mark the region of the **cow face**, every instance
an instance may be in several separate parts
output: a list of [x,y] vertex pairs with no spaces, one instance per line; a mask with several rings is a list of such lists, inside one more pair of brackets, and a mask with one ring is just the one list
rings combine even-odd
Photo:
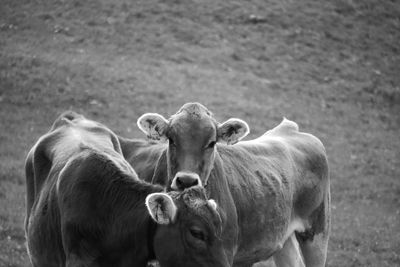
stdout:
[[175,266],[216,266],[229,266],[220,237],[222,226],[222,222],[218,212],[216,203],[212,200],[207,200],[203,188],[197,186],[187,189],[180,193],[176,192],[164,193],[154,193],[149,195],[146,199],[146,205],[153,220],[158,224],[153,243],[156,257],[162,267]]
[[175,190],[181,190],[196,185],[205,186],[207,181],[213,166],[216,150],[216,142],[222,142],[231,145],[237,142],[249,133],[249,127],[245,122],[239,119],[230,119],[222,123],[218,123],[204,106],[198,103],[187,103],[174,115],[168,120],[159,114],[149,113],[142,115],[138,120],[138,126],[150,139],[157,140],[165,140],[168,142],[167,159],[169,181],[168,188]]

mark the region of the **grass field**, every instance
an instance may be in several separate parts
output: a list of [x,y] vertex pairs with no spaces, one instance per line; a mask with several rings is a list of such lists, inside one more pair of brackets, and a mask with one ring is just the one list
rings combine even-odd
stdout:
[[332,199],[332,232],[329,246],[328,266],[400,266],[400,5],[399,1],[357,0],[268,0],[261,1],[187,0],[113,0],[52,0],[1,0],[0,8],[0,266],[29,266],[24,244],[23,222],[25,205],[24,159],[28,151],[41,134],[45,133],[60,112],[71,109],[104,123],[125,137],[141,137],[135,121],[144,112],[157,112],[169,117],[185,102],[198,101],[207,106],[220,121],[236,116],[246,120],[251,128],[250,139],[279,124],[283,116],[297,122],[301,130],[318,136],[325,144],[330,162]]

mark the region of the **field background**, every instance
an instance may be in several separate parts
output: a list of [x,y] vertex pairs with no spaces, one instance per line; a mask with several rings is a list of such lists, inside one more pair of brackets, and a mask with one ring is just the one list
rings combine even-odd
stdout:
[[136,126],[136,119],[145,112],[158,112],[167,117],[176,112],[185,102],[198,101],[207,106],[221,122],[233,116],[244,119],[251,127],[250,139],[256,137],[279,123],[284,116],[298,123],[301,130],[318,136],[326,146],[331,168],[332,214],[332,232],[329,246],[328,266],[400,266],[400,5],[399,1],[357,0],[265,0],[261,1],[217,0],[46,0],[0,0],[0,266],[28,266],[23,227],[25,190],[24,159],[29,149],[62,111],[72,109],[107,125],[119,134],[128,137],[142,137]]

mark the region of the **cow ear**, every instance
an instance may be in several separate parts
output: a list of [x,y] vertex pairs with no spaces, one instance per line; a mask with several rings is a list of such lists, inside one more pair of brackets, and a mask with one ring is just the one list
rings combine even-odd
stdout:
[[141,130],[146,134],[149,139],[156,140],[166,140],[166,138],[165,133],[168,125],[168,121],[161,115],[156,113],[147,113],[143,115],[137,120],[137,124],[140,130]]
[[172,199],[168,194],[164,193],[152,193],[147,196],[145,202],[147,208],[150,215],[155,222],[159,224],[169,224],[175,221],[175,219],[177,212],[177,208]]
[[236,118],[232,118],[225,121],[225,122],[218,125],[218,141],[222,141],[227,143],[229,145],[234,144],[236,143],[249,134],[250,130],[248,124],[244,121]]

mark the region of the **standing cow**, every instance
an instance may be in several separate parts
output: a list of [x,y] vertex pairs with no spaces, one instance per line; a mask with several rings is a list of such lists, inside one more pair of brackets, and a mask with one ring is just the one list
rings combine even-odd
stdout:
[[147,262],[157,258],[163,267],[184,266],[205,266],[226,267],[230,265],[224,255],[220,239],[221,227],[221,219],[215,202],[207,199],[203,188],[195,187],[179,192],[164,193],[162,187],[139,180],[135,172],[122,156],[120,144],[116,135],[103,125],[86,119],[83,116],[70,112],[64,114],[55,121],[49,132],[40,138],[29,153],[26,161],[27,209],[25,224],[28,251],[33,267],[60,266],[75,267],[92,266],[104,266],[125,267],[146,266]]
[[[231,119],[219,124],[203,105],[196,103],[187,103],[168,120],[161,115],[153,113],[146,113],[138,119],[138,127],[153,141],[161,141],[159,145],[139,140],[120,139],[122,150],[125,157],[131,164],[146,166],[146,170],[141,169],[139,173],[146,179],[165,186],[170,190],[181,190],[196,185],[205,186],[210,197],[216,200],[224,217],[222,238],[226,256],[234,266],[250,266],[256,262],[265,260],[272,256],[277,266],[325,266],[330,225],[330,185],[326,152],[320,140],[310,134],[299,132],[297,124],[285,119],[276,127],[254,140],[237,142],[249,133],[249,128],[243,120]],[[154,165],[154,158],[159,160]]]

